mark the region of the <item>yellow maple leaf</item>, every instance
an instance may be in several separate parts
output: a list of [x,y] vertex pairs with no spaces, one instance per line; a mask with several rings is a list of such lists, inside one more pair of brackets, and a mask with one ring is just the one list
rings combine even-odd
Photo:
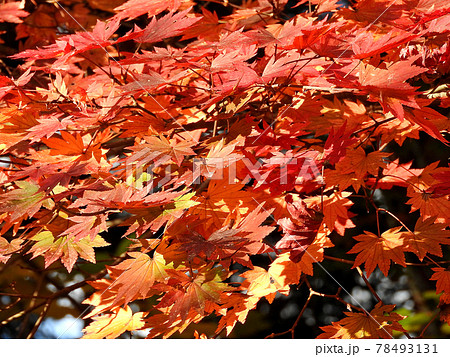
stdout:
[[85,333],[82,339],[104,339],[102,338],[113,339],[118,337],[123,333],[127,331],[133,331],[141,328],[145,325],[143,319],[147,313],[140,312],[133,314],[130,307],[126,305],[125,309],[118,307],[114,308],[110,314],[106,314],[102,316],[93,317],[93,322],[82,331]]

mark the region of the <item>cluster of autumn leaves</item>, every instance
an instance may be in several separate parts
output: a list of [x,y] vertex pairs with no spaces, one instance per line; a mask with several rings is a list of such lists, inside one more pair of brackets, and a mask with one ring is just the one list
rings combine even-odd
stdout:
[[[271,303],[278,294],[287,295],[314,273],[315,263],[323,261],[326,249],[333,246],[330,236],[352,241],[348,257],[369,276],[378,267],[386,277],[393,263],[406,267],[405,254],[413,254],[421,261],[441,256],[449,243],[449,168],[435,162],[418,169],[415,162],[404,163],[385,148],[392,143],[402,146],[407,138],[418,141],[421,131],[445,145],[450,122],[443,112],[450,105],[447,86],[440,81],[450,71],[448,42],[450,7],[446,1],[408,0],[398,1],[372,0],[356,1],[352,8],[341,8],[335,0],[311,1],[312,10],[287,20],[281,12],[287,1],[225,2],[233,13],[222,18],[189,0],[159,1],[128,0],[114,9],[99,1],[88,2],[91,7],[116,14],[96,22],[74,2],[39,5],[30,16],[15,3],[4,4],[16,10],[15,16],[0,21],[19,22],[18,38],[26,38],[25,49],[11,57],[23,61],[19,76],[0,76],[0,161],[0,261],[5,264],[15,254],[32,254],[31,259],[44,256],[46,268],[59,260],[70,273],[79,258],[96,263],[95,248],[109,245],[101,234],[116,224],[127,228],[124,236],[133,242],[117,264],[108,266],[104,278],[88,282],[96,291],[84,302],[94,307],[84,318],[94,319],[85,329],[85,338],[116,338],[126,331],[149,329],[148,337],[171,336],[213,314],[219,319],[215,334],[230,334],[237,322],[242,323],[263,297]],[[355,305],[345,318],[323,328],[322,338],[386,338],[405,331],[393,306],[379,302],[369,313]],[[413,229],[373,199],[376,190],[393,190],[405,187],[409,209],[421,213]],[[352,198],[362,196],[379,224],[379,215],[391,215],[398,224],[375,232],[365,231],[353,223]],[[450,304],[450,273],[446,264],[431,265],[443,312]],[[51,13],[55,28],[66,28],[68,33],[39,38],[32,25],[44,20],[37,13]],[[132,312],[130,303],[147,299],[153,303],[147,311]],[[253,264],[252,256],[267,255],[273,261],[265,268]],[[283,236],[274,246],[267,237]],[[426,89],[411,85],[420,80]],[[361,234],[347,235],[358,227]]]

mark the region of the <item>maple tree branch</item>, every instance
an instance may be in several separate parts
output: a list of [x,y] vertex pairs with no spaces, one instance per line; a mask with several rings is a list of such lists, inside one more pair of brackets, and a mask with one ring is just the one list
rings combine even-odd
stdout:
[[320,293],[314,290],[307,279],[305,279],[305,281],[312,294],[315,295],[322,297],[331,298],[336,300],[346,305],[346,306],[349,310],[354,309],[354,310],[366,313],[366,310],[361,307],[359,307],[343,300],[340,296],[341,290],[342,292],[342,287],[338,287],[337,293],[333,295],[329,294]]
[[433,317],[426,325],[422,330],[418,337],[416,338],[419,339],[423,338],[424,335],[426,331],[433,322],[439,315],[439,313],[435,313]]
[[376,209],[377,211],[381,211],[386,213],[390,215],[398,222],[409,232],[415,236],[414,232],[409,229],[399,218],[389,211],[383,208],[377,207]]
[[295,330],[303,315],[307,307],[311,300],[311,299],[315,294],[310,289],[310,293],[307,299],[295,321],[292,326],[289,330],[277,333],[272,333],[269,335],[265,337],[265,339],[272,338],[290,333],[291,333],[291,337],[294,338],[295,336]]
[[103,270],[96,274],[92,275],[80,282],[74,284],[56,292],[52,294],[47,297],[46,301],[36,304],[25,309],[7,318],[0,322],[0,327],[7,324],[45,305],[48,300],[53,300],[62,296],[64,296],[72,291],[77,289],[86,285],[88,281],[91,281],[99,279],[103,277],[107,274],[107,270],[103,268]]
[[[105,74],[114,82],[120,86],[124,85],[118,80],[118,78],[110,73],[109,73],[101,66],[87,57],[83,54],[79,53],[78,55],[82,58],[93,64],[95,66]],[[108,54],[108,58],[110,58],[109,52]],[[106,53],[106,48],[103,48],[105,51]]]
[[375,128],[390,121],[397,119],[396,117],[388,117],[390,118],[386,118],[380,121],[377,121],[373,124],[367,127],[362,128],[357,130],[352,133],[352,135],[356,135],[369,129]]
[[326,259],[343,263],[347,264],[354,265],[355,262],[351,260],[344,259],[331,256],[327,255],[324,255],[324,259]]
[[359,274],[364,281],[366,285],[372,294],[376,299],[378,302],[382,302],[382,300],[376,292],[372,286],[369,282],[364,273],[359,266],[356,268]]
[[104,209],[99,211],[93,212],[77,212],[67,208],[61,205],[57,205],[58,208],[66,213],[77,216],[96,216],[110,212],[115,210],[116,209],[106,208]]
[[[39,279],[33,295],[38,295],[41,289],[43,282],[45,279],[46,272],[43,272],[45,273],[39,275]],[[27,314],[21,324],[20,327],[18,334],[19,337],[24,333],[30,317],[31,316]],[[36,305],[36,300],[35,298],[31,298],[28,307],[32,311],[34,306]]]
[[34,336],[42,322],[44,318],[47,314],[52,302],[52,300],[47,300],[45,305],[34,325],[32,329],[27,336],[26,339],[30,339]]

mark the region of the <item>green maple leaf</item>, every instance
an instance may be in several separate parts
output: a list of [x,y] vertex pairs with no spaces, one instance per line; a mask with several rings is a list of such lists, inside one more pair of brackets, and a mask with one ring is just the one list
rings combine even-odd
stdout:
[[4,194],[0,195],[0,211],[2,211],[10,213],[10,220],[14,221],[23,216],[32,217],[40,208],[43,200],[45,196],[45,192],[39,192],[39,186],[27,181],[16,181],[15,183],[19,188],[11,191]]

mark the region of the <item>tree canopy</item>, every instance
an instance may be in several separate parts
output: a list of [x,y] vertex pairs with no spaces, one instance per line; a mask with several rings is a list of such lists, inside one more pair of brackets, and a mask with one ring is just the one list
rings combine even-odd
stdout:
[[[70,315],[84,320],[83,338],[116,338],[133,334],[143,337],[240,337],[240,325],[256,326],[249,336],[343,338],[441,337],[450,335],[450,231],[450,170],[448,165],[449,141],[450,3],[446,0],[355,0],[344,4],[335,0],[213,0],[114,0],[6,1],[0,4],[0,249],[1,323],[4,336],[33,338],[45,320]],[[408,296],[402,301],[385,292],[392,283]]]

